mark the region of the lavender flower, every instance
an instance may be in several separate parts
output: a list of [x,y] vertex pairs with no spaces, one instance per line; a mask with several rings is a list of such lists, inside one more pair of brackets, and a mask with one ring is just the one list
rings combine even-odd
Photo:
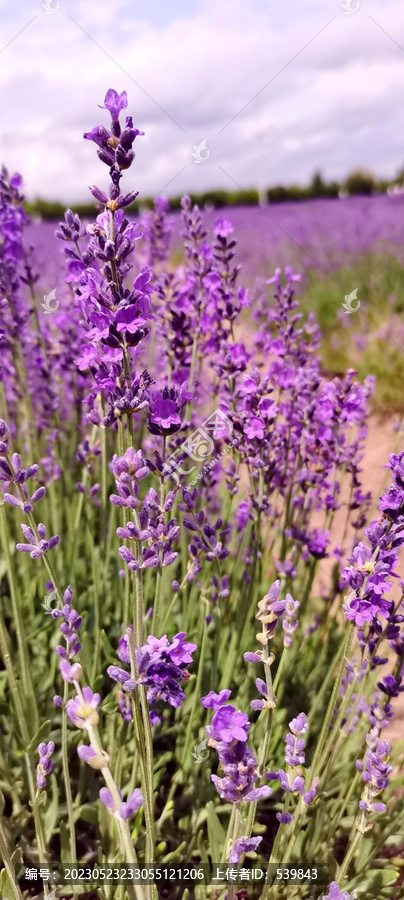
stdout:
[[51,549],[59,544],[61,538],[57,535],[49,538],[49,540],[46,539],[46,527],[41,523],[37,525],[38,537],[35,534],[32,528],[23,524],[20,526],[25,538],[29,543],[16,543],[16,549],[21,552],[25,552],[29,553],[32,559],[40,558]]
[[[291,793],[298,792],[307,806],[316,798],[319,781],[318,777],[313,778],[311,787],[305,792],[305,783],[300,766],[305,766],[305,742],[303,735],[307,732],[308,726],[307,719],[304,713],[300,714],[288,724],[290,730],[285,737],[285,759],[287,771],[280,769],[276,771],[266,773],[266,777],[272,780],[279,780],[281,788],[285,791]],[[294,817],[289,814],[277,814],[278,821],[287,825]]]
[[277,580],[271,587],[268,593],[258,604],[258,612],[255,617],[263,624],[263,633],[256,638],[263,644],[267,644],[270,639],[274,637],[277,623],[286,610],[286,602],[279,599],[280,595],[280,580]]
[[60,626],[61,631],[66,643],[66,647],[59,645],[54,650],[61,659],[59,666],[60,671],[63,679],[68,682],[79,681],[82,673],[81,666],[77,663],[70,664],[70,661],[77,655],[81,648],[81,644],[78,635],[78,631],[82,623],[82,618],[72,606],[73,594],[70,584],[65,591],[63,597],[64,604],[62,609],[55,609],[51,611],[52,618],[63,619]]
[[285,614],[282,623],[284,634],[284,647],[290,647],[292,643],[292,635],[298,626],[298,622],[296,616],[297,611],[300,605],[298,601],[294,601],[290,593],[287,593],[285,599]]
[[[97,126],[91,132],[83,134],[85,139],[93,141],[98,147],[97,153],[102,162],[110,167],[112,183],[118,188],[122,170],[129,168],[134,158],[134,153],[131,148],[136,137],[145,134],[133,127],[132,117],[126,117],[126,126],[122,132],[119,120],[120,113],[127,107],[127,96],[125,91],[120,96],[114,89],[109,89],[105,97],[103,108],[108,109],[111,115],[111,131],[101,126]],[[120,194],[119,189],[114,192],[110,191],[110,199],[98,188],[94,187],[90,189],[95,197],[103,203],[115,204],[114,210],[131,204],[136,197],[137,192],[124,196]]]
[[79,682],[83,673],[81,665],[77,663],[70,664],[67,659],[62,659],[59,665],[59,669],[63,679],[65,682],[70,683]]
[[280,824],[289,824],[292,822],[294,818],[292,814],[288,813],[278,813],[280,812],[276,813],[276,817]]
[[[398,633],[393,601],[385,598],[385,594],[391,590],[391,579],[397,577],[395,570],[398,557],[398,550],[404,539],[404,492],[403,469],[404,451],[398,455],[391,455],[388,466],[391,470],[393,475],[389,490],[381,496],[379,503],[380,518],[365,529],[365,534],[370,544],[369,548],[361,542],[354,550],[353,555],[349,561],[354,564],[345,568],[342,574],[343,582],[352,588],[345,599],[344,610],[348,619],[354,621],[359,628],[358,636],[361,647],[368,643],[370,652],[374,652],[383,629],[380,619],[382,617],[390,623],[387,633],[388,640],[394,640]],[[369,630],[365,636],[364,626]]]
[[153,434],[161,435],[165,436],[170,435],[180,430],[182,422],[180,413],[187,402],[193,399],[193,393],[187,390],[187,385],[184,383],[178,391],[176,388],[165,388],[161,391],[154,392],[149,403],[149,413],[147,426],[149,431]]
[[[175,519],[165,521],[165,511],[170,509],[174,496],[174,492],[169,492],[165,498],[164,509],[160,509],[160,500],[156,491],[151,487],[143,500],[139,514],[139,526],[130,520],[125,527],[118,527],[116,532],[119,537],[139,545],[143,545],[140,558],[128,547],[122,545],[119,549],[120,556],[127,565],[130,571],[155,567],[164,567],[172,564],[178,556],[178,552],[173,550],[173,543],[179,537],[180,529]],[[138,490],[132,479],[131,488],[128,483],[119,487],[121,497],[114,495],[114,503],[129,505],[137,504]]]
[[73,699],[69,700],[66,707],[68,716],[77,727],[85,730],[96,727],[99,721],[98,708],[101,699],[99,693],[93,693],[90,687],[86,686],[82,688],[82,696],[78,695]]
[[28,515],[32,513],[34,504],[40,500],[46,495],[46,491],[45,487],[41,486],[30,496],[27,489],[26,482],[37,475],[39,471],[39,466],[34,464],[25,469],[21,467],[21,456],[17,453],[13,453],[9,462],[6,457],[0,457],[0,481],[6,486],[12,483],[17,487],[18,495],[16,496],[4,491],[4,500],[10,505],[20,509],[24,514]]
[[10,432],[8,426],[4,420],[0,419],[0,453],[7,453],[8,449],[8,443]]
[[[159,263],[165,262],[168,258],[172,226],[172,220],[167,215],[169,208],[169,202],[163,197],[157,197],[154,202],[154,210],[145,210],[142,216],[141,223],[143,231],[143,237],[147,258],[147,265],[153,267],[157,267]],[[164,279],[162,279],[161,289],[164,290]]]
[[227,689],[223,689],[218,693],[211,691],[201,699],[202,705],[206,708],[211,708],[215,710],[220,708],[229,699],[231,695],[231,691]]
[[255,850],[262,840],[262,837],[239,837],[231,846],[228,858],[230,863],[235,864],[240,863],[242,856],[245,854]]
[[135,789],[126,802],[122,800],[118,808],[116,808],[116,803],[111,791],[106,788],[102,788],[99,793],[99,797],[104,805],[111,813],[116,818],[127,819],[133,816],[144,803],[144,799],[141,790]]
[[298,716],[289,723],[290,733],[286,733],[285,742],[286,746],[285,751],[285,759],[287,764],[291,766],[304,765],[305,761],[305,742],[302,737],[306,732],[308,728],[307,718],[302,712]]
[[351,900],[351,895],[346,891],[341,891],[337,882],[334,881],[330,884],[328,893],[325,895],[321,895],[320,900]]
[[106,752],[101,750],[97,753],[92,746],[82,745],[78,745],[77,751],[79,758],[92,768],[98,770],[106,768],[109,763],[109,756]]
[[403,679],[401,674],[396,677],[392,674],[383,677],[380,682],[377,683],[377,687],[384,693],[390,697],[398,697],[400,693],[404,691],[404,684],[402,684]]
[[37,775],[36,776],[37,786],[40,790],[46,788],[46,780],[53,768],[54,764],[51,758],[55,749],[55,745],[53,741],[47,742],[49,743],[41,742],[36,749],[39,755],[39,760],[36,771]]
[[117,494],[110,495],[110,501],[115,505],[135,509],[139,507],[139,486],[138,482],[146,477],[150,474],[150,470],[143,455],[141,450],[136,451],[131,447],[126,450],[124,457],[119,457],[115,453],[112,460],[111,467],[116,482]]
[[[147,689],[147,700],[150,706],[159,701],[163,701],[176,708],[180,706],[185,696],[179,682],[188,680],[190,676],[186,666],[192,661],[192,654],[196,648],[196,644],[186,641],[185,631],[175,635],[170,644],[166,635],[159,639],[149,636],[146,644],[139,649],[133,644],[136,663],[136,677],[132,678],[127,671],[117,666],[109,666],[107,671],[111,678],[121,685],[124,692],[133,691],[139,684],[143,684]],[[120,640],[118,654],[121,661],[130,664],[131,660],[129,645],[129,641],[133,641],[133,630],[131,625]],[[130,704],[124,698],[120,691],[118,699],[121,714],[126,721],[130,721],[131,715]]]
[[365,769],[361,761],[357,761],[356,766],[358,770],[362,772],[362,779],[365,783],[365,789],[359,804],[359,808],[368,812],[386,812],[386,804],[374,800],[389,783],[389,776],[393,768],[388,763],[390,748],[388,741],[378,741],[374,751],[368,746],[366,753]]
[[[257,678],[255,683],[258,691],[264,699],[260,700],[259,699],[251,701],[250,705],[252,709],[256,710],[269,709],[273,709],[276,704],[275,699],[273,696],[269,698],[267,685],[261,678]],[[253,662],[261,660],[258,654],[246,653],[244,657],[246,661]]]
[[230,802],[239,803],[243,800],[247,802],[254,802],[266,796],[271,796],[272,790],[267,786],[253,789],[253,784],[258,779],[257,761],[247,746],[247,741],[250,725],[247,715],[235,709],[232,705],[224,705],[231,695],[228,690],[219,695],[209,694],[201,699],[202,706],[213,707],[215,711],[210,726],[206,726],[206,730],[209,736],[208,745],[216,749],[224,774],[222,778],[212,774],[211,778],[220,796]]
[[[111,88],[106,95],[103,108],[108,109],[111,115],[110,129],[98,125],[83,136],[96,144],[98,156],[109,168],[111,182],[107,193],[96,186],[90,188],[93,196],[107,208],[85,230],[69,210],[65,222],[61,224],[56,236],[74,245],[75,249],[66,249],[68,274],[67,281],[74,284],[76,310],[79,314],[84,339],[74,360],[82,372],[90,370],[94,385],[86,399],[89,409],[88,418],[92,423],[113,426],[124,416],[131,417],[148,404],[147,389],[151,379],[148,373],[139,374],[132,370],[136,349],[148,334],[150,321],[153,317],[150,311],[151,270],[145,267],[137,274],[132,289],[127,288],[127,275],[131,268],[128,260],[141,236],[136,224],[126,219],[122,210],[135,200],[137,192],[122,193],[120,187],[121,174],[130,167],[134,159],[133,142],[142,132],[133,127],[132,117],[126,117],[126,125],[122,128],[119,117],[127,102],[126,93],[119,94]],[[101,392],[103,400],[100,411],[97,404]],[[86,246],[81,251],[80,242]]]
[[128,723],[132,720],[133,716],[131,703],[130,698],[127,693],[125,693],[121,690],[117,690],[117,697],[118,707],[121,715],[124,721]]

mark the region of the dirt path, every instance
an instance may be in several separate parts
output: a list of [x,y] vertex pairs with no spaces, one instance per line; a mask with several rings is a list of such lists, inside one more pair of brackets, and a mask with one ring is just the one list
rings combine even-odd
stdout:
[[[386,488],[389,482],[389,470],[381,468],[387,463],[391,453],[397,453],[404,449],[404,432],[397,433],[393,429],[393,419],[382,421],[373,417],[369,420],[369,428],[365,448],[365,453],[362,463],[362,483],[364,487],[372,490],[375,505],[371,512],[370,519],[376,518],[378,498]],[[404,692],[391,702],[395,711],[395,715],[390,726],[383,732],[383,737],[392,744],[397,740],[404,737]],[[343,508],[335,518],[332,530],[332,536],[333,542],[337,543],[341,540],[343,524],[345,520],[345,513]],[[326,586],[329,578],[327,570],[331,571],[333,559],[322,561],[317,584]],[[397,570],[400,577],[404,579],[404,560],[401,559]],[[391,596],[398,599],[400,593],[399,589],[392,592]],[[341,492],[341,501],[348,500],[346,491]]]

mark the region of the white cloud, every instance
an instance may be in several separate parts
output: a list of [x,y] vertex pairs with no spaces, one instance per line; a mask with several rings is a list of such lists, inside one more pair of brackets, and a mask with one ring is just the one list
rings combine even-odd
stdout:
[[[163,0],[154,0],[153,9],[139,0],[96,0],[60,0],[60,8],[46,16],[39,1],[24,0],[14,7],[2,0],[0,48],[12,41],[0,54],[0,86],[3,102],[0,143],[0,156],[10,169],[23,172],[28,196],[41,196],[71,202],[87,199],[86,187],[91,183],[107,184],[108,170],[98,162],[94,145],[82,140],[82,133],[98,122],[108,122],[107,113],[97,108],[109,86],[127,90],[135,124],[147,133],[136,142],[137,161],[125,178],[128,187],[136,186],[143,196],[160,192],[172,178],[167,194],[218,186],[235,187],[222,168],[242,187],[307,180],[318,167],[330,178],[341,177],[352,167],[364,164],[383,176],[392,173],[402,162],[404,52],[369,18],[370,14],[404,49],[404,20],[400,0],[362,0],[359,12],[346,17],[338,0],[288,0],[286,15],[284,4],[259,0],[201,0],[192,4],[171,0],[169,10]],[[195,165],[191,155],[194,146],[207,137],[211,156],[204,164]],[[35,20],[12,40],[35,14]]]

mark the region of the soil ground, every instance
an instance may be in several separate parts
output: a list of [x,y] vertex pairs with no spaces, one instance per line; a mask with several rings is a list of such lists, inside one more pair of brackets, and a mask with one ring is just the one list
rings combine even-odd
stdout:
[[[389,470],[382,468],[388,461],[390,454],[399,452],[404,449],[404,431],[396,433],[393,429],[393,419],[381,421],[378,417],[370,417],[369,428],[365,448],[365,453],[362,463],[362,484],[372,490],[374,501],[374,505],[370,514],[370,519],[376,518],[378,498],[388,485],[389,479]],[[392,704],[395,711],[395,715],[389,727],[383,732],[383,737],[392,744],[397,740],[404,737],[404,692],[397,698],[392,700]],[[335,518],[332,533],[333,542],[338,543],[341,539],[345,516],[343,508]],[[329,576],[327,569],[331,570],[333,560],[324,560],[321,564],[317,584],[326,586]],[[404,579],[404,564],[402,559],[398,569],[399,576]],[[348,498],[342,493],[340,500],[344,501]],[[399,593],[393,592],[392,596],[399,598]]]

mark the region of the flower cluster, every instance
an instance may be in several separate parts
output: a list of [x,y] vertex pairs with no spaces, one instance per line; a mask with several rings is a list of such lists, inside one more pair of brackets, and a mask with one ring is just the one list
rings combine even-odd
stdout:
[[[393,475],[389,490],[381,496],[379,503],[380,516],[377,521],[373,521],[364,531],[370,547],[361,542],[356,546],[350,559],[352,565],[344,569],[342,575],[343,583],[350,588],[343,607],[348,620],[354,621],[358,627],[359,642],[361,646],[368,644],[370,652],[374,653],[383,630],[381,618],[387,620],[387,638],[392,641],[396,639],[399,633],[398,624],[403,617],[394,614],[394,601],[384,597],[391,589],[393,579],[398,577],[395,569],[398,557],[398,551],[404,540],[404,452],[398,455],[391,455],[388,466]],[[365,626],[368,632],[365,636]]]
[[365,789],[359,804],[359,808],[367,812],[386,812],[386,804],[374,800],[389,783],[389,776],[392,770],[392,766],[388,764],[390,750],[390,746],[388,742],[382,740],[377,742],[376,746],[374,750],[368,746],[365,761],[365,767],[360,759],[356,763],[356,767],[361,773],[362,780],[365,782]]
[[[41,500],[46,494],[46,489],[43,485],[36,489],[31,496],[28,492],[27,482],[38,475],[39,466],[34,464],[24,469],[22,465],[21,456],[17,453],[13,453],[10,459],[5,456],[0,457],[0,480],[7,489],[12,483],[17,492],[17,496],[5,490],[3,494],[5,502],[14,507],[20,509],[25,516],[31,516],[35,504]],[[41,523],[32,527],[22,523],[20,526],[26,542],[16,544],[16,549],[20,552],[29,553],[32,559],[40,558],[60,543],[60,538],[57,534],[46,539],[46,526]],[[4,421],[0,419],[0,451],[7,452],[8,447],[9,429]]]
[[[147,689],[147,700],[150,707],[159,701],[163,701],[174,707],[179,707],[186,697],[179,682],[188,680],[190,676],[186,666],[193,661],[192,654],[196,648],[195,644],[185,640],[186,636],[184,632],[176,634],[170,643],[166,635],[159,639],[149,635],[146,644],[139,649],[133,642],[133,629],[131,625],[119,642],[118,657],[123,662],[131,665],[131,642],[136,666],[135,678],[121,667],[112,665],[108,667],[107,671],[111,678],[121,684],[124,692],[131,692],[139,685],[144,685]],[[131,716],[130,708],[121,695],[119,701],[121,712],[126,721],[130,720]],[[152,724],[156,724],[160,719],[156,711],[152,709],[150,716]]]
[[[110,89],[105,96],[104,106],[111,114],[111,129],[99,125],[83,136],[96,144],[99,158],[108,166],[111,180],[108,194],[96,187],[90,188],[94,196],[106,209],[96,217],[96,222],[83,229],[77,217],[69,210],[57,233],[58,237],[73,245],[75,249],[66,248],[68,274],[67,280],[75,285],[76,304],[85,337],[75,361],[82,372],[90,371],[95,384],[85,400],[90,408],[88,419],[94,424],[113,425],[125,415],[129,417],[147,405],[147,389],[151,379],[147,372],[140,375],[133,370],[133,363],[139,344],[148,335],[150,321],[153,317],[150,311],[151,271],[148,267],[142,269],[134,280],[132,290],[126,286],[126,277],[132,266],[128,260],[141,236],[136,224],[124,217],[123,209],[131,204],[137,196],[136,191],[125,194],[119,189],[123,171],[129,168],[134,158],[132,146],[135,138],[144,133],[133,127],[132,117],[126,117],[126,126],[122,128],[119,119],[120,114],[127,106],[127,96]],[[104,402],[99,409],[96,404],[101,390]],[[80,243],[86,246],[80,251]]]
[[257,761],[247,744],[248,735],[250,727],[247,715],[237,710],[231,705],[226,705],[232,691],[223,690],[218,694],[211,692],[201,699],[203,707],[213,709],[214,713],[210,727],[206,725],[206,730],[209,737],[208,745],[216,749],[223,772],[222,778],[212,773],[211,778],[220,796],[227,801],[238,804],[242,801],[253,802],[272,794],[272,790],[269,786],[253,787],[258,777]]
[[[6,169],[2,166],[0,175],[0,376],[10,420],[15,424],[20,420],[27,436],[49,426],[54,413],[62,404],[53,385],[54,377],[58,375],[61,354],[57,353],[52,360],[52,379],[50,375],[46,351],[48,331],[47,325],[39,320],[36,309],[35,285],[40,275],[33,273],[30,257],[33,249],[26,245],[27,229],[30,220],[24,208],[24,197],[22,193],[22,176],[16,173],[10,177]],[[36,317],[37,329],[32,328],[32,317]],[[29,297],[26,290],[29,286]]]
[[7,488],[11,483],[15,486],[18,492],[18,497],[5,491],[4,494],[4,500],[10,505],[20,509],[26,515],[32,514],[34,505],[46,495],[46,490],[44,486],[37,488],[31,496],[28,493],[26,482],[37,475],[39,471],[39,466],[34,464],[25,469],[21,466],[21,456],[17,453],[13,453],[11,457],[10,461],[5,457],[0,457],[0,480]]
[[141,224],[143,232],[144,245],[144,249],[147,265],[157,268],[158,264],[166,261],[168,257],[171,237],[172,221],[168,216],[169,204],[165,197],[157,197],[154,202],[154,210],[145,210],[142,215]]
[[35,535],[34,530],[30,527],[23,524],[20,526],[25,538],[28,543],[16,543],[16,549],[21,552],[25,552],[29,553],[32,559],[40,558],[51,549],[59,544],[61,538],[57,535],[49,538],[49,540],[46,539],[46,527],[40,522],[37,527],[37,535]]
[[80,663],[71,662],[77,655],[81,649],[81,645],[78,634],[78,630],[82,623],[82,618],[72,606],[73,594],[70,584],[66,589],[63,595],[63,605],[61,609],[53,609],[51,612],[52,617],[56,619],[64,619],[59,626],[67,646],[59,645],[56,648],[56,653],[60,658],[59,669],[65,682],[72,683],[81,680],[82,670]]
[[262,634],[257,635],[257,639],[263,644],[267,644],[270,639],[274,637],[278,620],[282,617],[286,609],[286,600],[280,600],[280,596],[281,582],[278,580],[274,582],[269,591],[258,604],[258,612],[255,617],[262,623],[263,629]]
[[37,786],[40,790],[46,788],[46,780],[53,768],[54,764],[52,758],[55,749],[55,745],[53,741],[47,742],[42,742],[38,745],[37,750],[39,757],[36,772],[36,778]]
[[163,509],[161,509],[159,496],[154,489],[150,488],[143,501],[139,514],[138,525],[131,521],[127,523],[125,527],[118,527],[116,532],[119,537],[130,542],[134,545],[134,553],[128,546],[120,546],[119,551],[120,558],[127,564],[130,571],[155,567],[166,567],[173,563],[179,554],[173,550],[173,543],[179,537],[180,529],[175,519],[165,522],[164,512],[171,508],[175,496],[172,491],[166,496]]
[[[125,91],[119,95],[114,89],[109,89],[104,100],[104,108],[110,112],[111,118],[111,129],[109,130],[102,126],[97,126],[90,132],[84,134],[85,139],[93,141],[98,146],[97,155],[110,169],[110,173],[113,184],[118,187],[122,170],[129,168],[133,161],[135,156],[132,146],[136,137],[145,133],[133,127],[132,117],[126,117],[126,126],[122,132],[119,120],[120,113],[127,108],[127,95]],[[130,204],[137,197],[137,191],[128,202],[123,202],[119,191],[110,191],[111,204],[117,209]],[[98,188],[91,188],[93,194],[101,203],[108,204],[108,197],[100,192]]]
[[290,593],[287,593],[285,597],[285,614],[282,623],[284,634],[284,647],[290,647],[292,643],[292,636],[298,626],[298,621],[296,617],[296,614],[299,607],[299,602],[294,600]]
[[21,295],[21,263],[24,254],[23,231],[29,219],[22,204],[24,198],[21,193],[22,177],[16,173],[10,176],[4,165],[0,172],[0,301],[0,336],[1,358],[0,372],[8,402],[14,408],[18,398],[13,359],[13,342],[20,332],[24,331],[29,315],[26,303]]
[[141,450],[136,451],[130,446],[122,457],[114,454],[111,465],[111,469],[115,479],[117,493],[110,495],[110,502],[117,506],[124,507],[131,509],[137,509],[139,505],[139,486],[138,482],[146,477],[150,474],[150,470],[144,457]]
[[219,561],[228,558],[230,551],[225,545],[225,539],[230,531],[229,525],[225,524],[221,516],[215,518],[215,522],[210,522],[204,509],[197,510],[197,503],[200,491],[196,488],[190,490],[185,486],[182,490],[182,502],[178,504],[178,509],[185,513],[183,520],[184,527],[190,530],[192,534],[188,549],[192,562],[192,567],[190,575],[190,580],[196,576],[202,569],[203,561],[212,562],[216,559]]
[[[308,805],[316,798],[319,778],[313,778],[311,786],[306,792],[305,787],[305,781],[300,767],[305,765],[305,747],[306,743],[303,736],[307,732],[308,726],[307,719],[304,713],[301,713],[289,723],[289,730],[285,737],[285,754],[286,770],[280,769],[275,772],[267,772],[265,776],[271,780],[279,780],[281,788],[286,792],[292,793],[297,792],[301,797],[304,803]],[[288,824],[294,819],[290,813],[276,813],[279,823]]]

